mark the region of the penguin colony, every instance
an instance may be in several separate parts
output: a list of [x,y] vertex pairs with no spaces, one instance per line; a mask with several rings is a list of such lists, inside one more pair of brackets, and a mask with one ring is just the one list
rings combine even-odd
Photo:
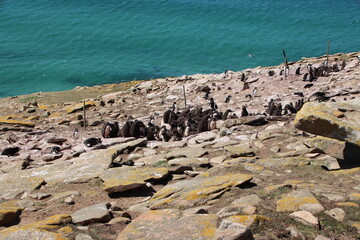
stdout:
[[[178,141],[185,137],[199,133],[213,130],[217,128],[216,122],[220,120],[234,119],[239,117],[230,109],[228,109],[224,112],[218,111],[218,107],[213,98],[209,98],[209,109],[204,109],[200,106],[193,108],[186,108],[181,111],[179,111],[175,102],[169,110],[164,112],[160,126],[154,123],[154,117],[151,116],[148,123],[146,125],[143,121],[136,120],[129,116],[127,120],[121,128],[118,122],[105,122],[101,130],[101,134],[103,138],[123,137],[130,137],[141,138],[146,137],[148,141],[157,140],[166,142],[171,141]],[[300,110],[305,101],[299,100],[294,105],[291,103],[282,108],[281,104],[271,101],[267,109],[264,114],[268,116],[281,116],[285,114],[290,114],[295,113]],[[247,110],[246,106],[242,106],[241,117],[252,115]],[[224,100],[228,103],[229,96]],[[204,98],[208,96],[207,91]]]

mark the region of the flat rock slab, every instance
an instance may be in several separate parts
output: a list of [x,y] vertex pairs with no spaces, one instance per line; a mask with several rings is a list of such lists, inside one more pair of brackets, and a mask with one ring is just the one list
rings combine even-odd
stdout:
[[218,217],[213,214],[202,214],[187,216],[183,216],[179,210],[171,209],[166,209],[164,210],[155,210],[146,212],[141,215],[130,223],[118,236],[117,240],[141,239],[154,240],[172,240],[176,239],[183,240],[205,240],[216,239],[215,234],[217,226]]
[[207,150],[204,149],[200,147],[186,147],[182,148],[179,148],[175,149],[170,152],[166,154],[166,159],[169,160],[176,158],[180,158],[184,157],[191,158],[196,158],[206,156],[204,155],[208,154]]
[[302,223],[306,225],[310,225],[317,226],[319,223],[318,218],[317,218],[310,213],[311,212],[305,211],[298,211],[290,214],[290,216],[296,220],[301,222]]
[[[358,120],[360,116],[360,99],[350,100],[351,101],[332,103],[325,103],[311,102],[305,103],[301,110],[298,112],[294,121],[295,127],[303,131],[318,135],[352,143],[360,147],[360,124]],[[339,118],[335,113],[339,111],[339,109],[344,112],[345,117]]]
[[229,152],[230,157],[252,157],[256,155],[257,149],[256,149],[252,147],[248,144],[240,144],[236,145],[226,146],[223,148],[228,152]]
[[71,215],[73,223],[82,225],[86,225],[94,223],[107,222],[112,219],[112,218],[111,214],[109,210],[110,204],[108,203],[100,203],[84,208],[83,208],[75,212]]
[[100,174],[100,178],[104,181],[104,190],[110,193],[122,192],[133,189],[145,186],[147,182],[161,179],[167,176],[169,172],[167,168],[161,168],[143,167],[135,168],[137,167],[121,166],[123,167],[107,169]]
[[218,134],[213,131],[206,131],[208,132],[204,132],[200,133],[193,137],[188,140],[188,144],[190,145],[194,145],[202,143],[207,141],[211,141],[215,139],[218,135]]
[[175,158],[177,159],[170,160],[168,161],[168,165],[172,167],[174,166],[177,167],[185,167],[200,168],[209,167],[209,160],[206,158]]
[[45,183],[44,178],[35,176],[33,177],[28,176],[22,171],[15,171],[13,172],[0,175],[0,197],[4,199],[10,199],[24,192],[30,192],[35,189],[39,188],[41,185]]
[[66,214],[61,215],[55,215],[44,220],[34,223],[27,224],[22,226],[17,226],[5,228],[4,230],[0,231],[0,239],[13,240],[25,239],[38,240],[70,240],[66,237],[60,231],[56,232],[59,228],[71,222],[71,216]]
[[288,158],[274,158],[264,159],[260,159],[255,163],[258,165],[269,168],[276,167],[296,166],[302,166],[309,165],[310,161],[309,159],[300,157],[292,157]]
[[150,209],[160,209],[171,208],[184,209],[206,204],[208,202],[221,196],[226,191],[233,187],[238,186],[252,179],[252,175],[242,174],[225,174],[227,175],[206,177],[203,175],[193,178],[195,179],[181,181],[174,184],[168,185],[156,193],[149,201]]
[[276,202],[277,206],[276,210],[279,212],[296,211],[301,210],[308,211],[314,214],[324,210],[324,208],[319,202],[313,195],[310,191],[306,190],[296,190],[284,196]]

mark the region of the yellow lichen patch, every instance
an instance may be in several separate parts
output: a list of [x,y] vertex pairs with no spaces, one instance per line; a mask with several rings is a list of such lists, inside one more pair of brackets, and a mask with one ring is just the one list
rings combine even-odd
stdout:
[[49,117],[49,118],[53,118],[62,117],[61,113],[56,112],[52,113]]
[[292,188],[292,185],[290,184],[284,184],[286,183],[283,184],[273,185],[265,187],[264,190],[267,192],[271,192],[278,189],[285,187]]
[[4,118],[0,118],[0,123],[5,124],[18,125],[28,127],[34,127],[35,125],[34,123],[25,121],[17,120],[8,119]]
[[358,207],[360,206],[356,203],[352,202],[340,202],[336,203],[336,205],[341,206],[349,206],[354,207]]
[[[215,237],[216,229],[216,222],[217,216],[215,215],[208,215],[210,216],[206,216],[206,221],[204,218],[204,220],[199,222],[198,225],[200,227],[201,231],[200,230],[201,239],[207,238],[205,239],[211,239]],[[200,215],[199,217],[201,217]]]
[[[73,106],[64,108],[63,110],[65,110],[68,114],[73,113],[75,112],[83,109],[84,103],[79,103]],[[85,102],[85,108],[92,107],[90,106],[94,106],[96,105],[95,102],[91,101],[87,101],[89,102]]]
[[[68,239],[60,233],[55,233],[50,231],[55,230],[64,224],[71,222],[71,218],[70,215],[65,214],[61,215],[57,215],[50,217],[38,222],[34,223],[27,224],[23,226],[17,226],[5,228],[4,230],[0,231],[0,239],[8,238],[10,239],[14,239],[18,236],[22,236],[25,235],[30,237],[26,239],[32,239],[31,236],[41,235],[42,236],[47,236],[43,239],[66,240]],[[17,237],[20,238],[22,237]]]
[[54,225],[58,225],[70,223],[72,220],[71,216],[67,214],[59,214],[61,215],[56,215],[49,217],[44,220],[37,222],[39,224]]
[[37,116],[32,116],[25,119],[26,120],[32,121],[35,120],[39,120],[40,118],[40,116],[36,115]]
[[359,201],[360,199],[360,193],[354,193],[349,195],[350,200],[355,201]]
[[280,212],[291,211],[295,211],[299,210],[300,206],[306,204],[319,204],[319,203],[316,198],[312,197],[299,197],[285,196],[277,201],[277,211]]
[[74,232],[72,228],[70,226],[66,226],[64,227],[63,227],[59,229],[58,228],[58,232],[64,235],[68,235],[73,233]]
[[48,109],[48,106],[42,105],[39,104],[38,107],[39,109],[46,110]]
[[252,226],[253,224],[257,224],[262,221],[267,221],[271,220],[270,218],[260,215],[235,215],[237,216],[233,216],[226,218],[229,220],[235,223],[239,223],[244,225],[248,227]]

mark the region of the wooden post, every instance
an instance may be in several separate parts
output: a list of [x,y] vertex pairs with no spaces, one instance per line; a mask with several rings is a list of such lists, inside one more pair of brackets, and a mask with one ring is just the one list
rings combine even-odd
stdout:
[[186,96],[185,90],[185,86],[183,84],[183,92],[185,105],[185,109],[187,107]]
[[286,78],[286,71],[288,68],[288,61],[285,50],[283,48],[282,52],[283,50],[284,62],[284,68],[285,80]]
[[83,120],[84,128],[86,131],[86,114],[85,105],[85,101],[83,101]]

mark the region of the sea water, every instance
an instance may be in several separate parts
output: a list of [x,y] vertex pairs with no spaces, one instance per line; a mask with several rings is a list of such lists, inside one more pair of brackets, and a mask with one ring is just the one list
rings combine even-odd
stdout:
[[360,0],[354,0],[197,0],[108,0],[104,1],[92,0],[0,0],[0,97],[11,96],[42,91],[54,91],[70,89],[75,87],[127,81],[204,73],[218,73],[228,70],[237,71],[258,66],[267,66],[280,64],[283,60],[282,48],[286,51],[289,61],[326,54],[328,41],[330,41],[330,53],[360,51]]

